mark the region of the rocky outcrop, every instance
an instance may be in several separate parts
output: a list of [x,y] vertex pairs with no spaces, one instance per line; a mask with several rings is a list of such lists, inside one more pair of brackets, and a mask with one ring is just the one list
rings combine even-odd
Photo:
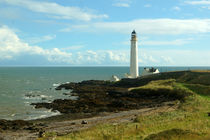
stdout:
[[[117,83],[110,82],[104,81],[98,81],[94,80],[90,81],[85,81],[78,83],[70,83],[61,85],[56,89],[58,90],[63,88],[67,89],[71,89],[73,93],[77,93],[78,97],[78,100],[64,99],[59,99],[55,100],[51,103],[34,103],[35,108],[45,108],[54,110],[58,110],[60,112],[65,114],[74,113],[89,113],[96,114],[102,112],[108,112],[123,111],[133,109],[138,109],[148,107],[162,106],[164,102],[172,101],[176,100],[180,100],[184,98],[185,94],[179,94],[180,91],[176,90],[162,89],[155,90],[153,89],[129,90],[128,86],[123,86],[123,84],[129,83],[130,87],[136,86],[142,82],[135,82],[140,79],[136,79],[124,79]],[[148,79],[144,79],[142,83],[148,83]]]
[[[75,113],[89,113],[96,114],[100,112],[111,112],[128,110],[133,109],[138,109],[148,107],[162,106],[164,102],[167,102],[176,100],[180,100],[182,101],[185,97],[190,95],[192,93],[186,93],[189,91],[182,90],[182,91],[178,88],[172,88],[173,90],[165,88],[160,88],[156,89],[150,88],[145,89],[143,88],[136,90],[129,90],[129,88],[134,87],[138,87],[146,85],[152,81],[172,79],[176,82],[191,84],[199,84],[210,85],[209,79],[210,77],[210,72],[188,71],[180,71],[176,72],[168,72],[145,76],[133,79],[123,79],[117,82],[113,82],[98,80],[94,80],[84,81],[77,83],[68,83],[62,84],[56,88],[56,90],[67,89],[71,89],[73,94],[75,92],[79,99],[75,100],[65,99],[64,100],[60,99],[55,100],[51,103],[34,103],[36,108],[46,108],[59,111],[64,114]],[[162,87],[169,85],[162,85]]]
[[35,124],[29,121],[19,120],[0,120],[0,132],[3,131],[9,130],[10,131],[25,130],[31,131],[32,132],[36,132],[41,130],[44,125],[45,124]]
[[23,128],[24,126],[28,126],[31,125],[29,122],[21,120],[10,121],[8,120],[0,120],[0,130],[17,130]]

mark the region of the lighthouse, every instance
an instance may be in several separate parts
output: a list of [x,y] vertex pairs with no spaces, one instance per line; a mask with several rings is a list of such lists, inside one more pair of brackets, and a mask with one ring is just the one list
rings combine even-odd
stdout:
[[138,60],[138,48],[137,39],[137,35],[135,31],[136,30],[134,30],[131,35],[131,45],[130,60],[130,78],[137,78],[139,75]]

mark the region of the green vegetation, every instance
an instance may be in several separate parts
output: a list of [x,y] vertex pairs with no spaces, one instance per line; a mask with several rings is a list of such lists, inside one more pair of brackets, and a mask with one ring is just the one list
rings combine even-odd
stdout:
[[145,97],[146,96],[150,97],[154,96],[155,98],[159,97],[163,97],[169,101],[169,100],[173,100],[178,99],[176,100],[184,101],[187,96],[193,95],[193,92],[181,84],[175,82],[175,79],[170,79],[166,80],[162,80],[152,81],[146,85],[138,87],[128,89],[132,93],[138,93],[138,94],[141,98],[141,95]]
[[[177,79],[164,79],[150,82],[145,85],[128,89],[132,92],[139,92],[139,94],[148,94],[148,96],[152,96],[152,94],[162,94],[165,96],[170,97],[174,96],[178,99],[176,103],[178,107],[175,111],[167,111],[160,113],[155,113],[147,115],[138,116],[133,122],[116,124],[101,124],[91,128],[87,130],[83,130],[79,132],[74,132],[68,135],[64,136],[56,137],[56,140],[84,140],[82,139],[93,140],[133,140],[137,139],[140,140],[202,140],[206,140],[210,139],[210,118],[209,114],[210,110],[210,96],[209,73],[194,72],[198,80],[196,81],[192,76],[194,75],[190,71],[190,76],[185,74],[181,76]],[[47,139],[51,136],[48,136],[42,139]],[[204,81],[201,80],[204,79]]]

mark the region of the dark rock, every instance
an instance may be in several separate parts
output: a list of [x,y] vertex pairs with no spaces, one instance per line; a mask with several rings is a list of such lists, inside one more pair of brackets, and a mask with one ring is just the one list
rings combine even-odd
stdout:
[[42,137],[44,137],[45,132],[46,131],[42,130],[38,132],[40,133],[37,135],[41,138]]
[[71,93],[71,96],[78,96],[78,94],[76,93]]
[[72,121],[71,125],[75,125],[77,123],[73,122]]
[[47,126],[47,125],[43,123],[39,123],[38,126],[45,126],[43,127]]
[[30,127],[23,128],[26,130],[34,130],[34,127],[30,126]]
[[63,93],[63,95],[72,95],[69,93]]
[[31,98],[36,97],[36,95],[30,94],[25,94],[25,97]]
[[44,97],[40,100],[46,100],[48,99]]
[[27,121],[19,120],[9,121],[11,120],[0,120],[0,129],[3,130],[15,130],[24,129],[24,127],[33,125],[33,124]]
[[88,122],[84,120],[80,123],[83,124],[88,124]]
[[76,83],[64,83],[66,84],[61,84],[61,85],[55,88],[55,90],[68,89],[73,89],[76,85]]

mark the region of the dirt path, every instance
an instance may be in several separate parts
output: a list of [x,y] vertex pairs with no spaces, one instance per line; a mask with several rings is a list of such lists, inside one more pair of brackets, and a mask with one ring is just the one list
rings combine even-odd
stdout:
[[[136,110],[125,111],[114,113],[103,113],[98,116],[90,118],[73,120],[69,121],[51,122],[46,125],[44,129],[46,133],[47,132],[54,132],[58,134],[56,135],[64,135],[72,132],[81,130],[89,128],[94,126],[98,124],[105,123],[111,123],[116,124],[124,122],[130,122],[134,120],[138,115],[147,115],[161,112],[165,112],[172,111],[176,109],[176,106],[169,106],[165,105],[167,106],[151,108],[147,108]],[[6,132],[0,133],[0,140],[34,140],[38,138],[38,133],[32,133],[28,131],[20,131],[12,132],[8,131]]]
[[[114,123],[116,124],[124,122],[130,122],[134,120],[138,115],[147,115],[161,112],[165,112],[172,111],[176,109],[176,106],[165,106],[163,107],[151,108],[147,108],[143,109],[126,111],[115,113],[104,113],[99,116],[90,118],[74,120],[70,121],[55,122],[48,125],[49,126],[45,129],[47,133],[48,132],[55,132],[59,135],[64,135],[74,131],[77,131],[89,128],[98,124],[105,123]],[[87,122],[87,124],[82,124],[83,121]]]

